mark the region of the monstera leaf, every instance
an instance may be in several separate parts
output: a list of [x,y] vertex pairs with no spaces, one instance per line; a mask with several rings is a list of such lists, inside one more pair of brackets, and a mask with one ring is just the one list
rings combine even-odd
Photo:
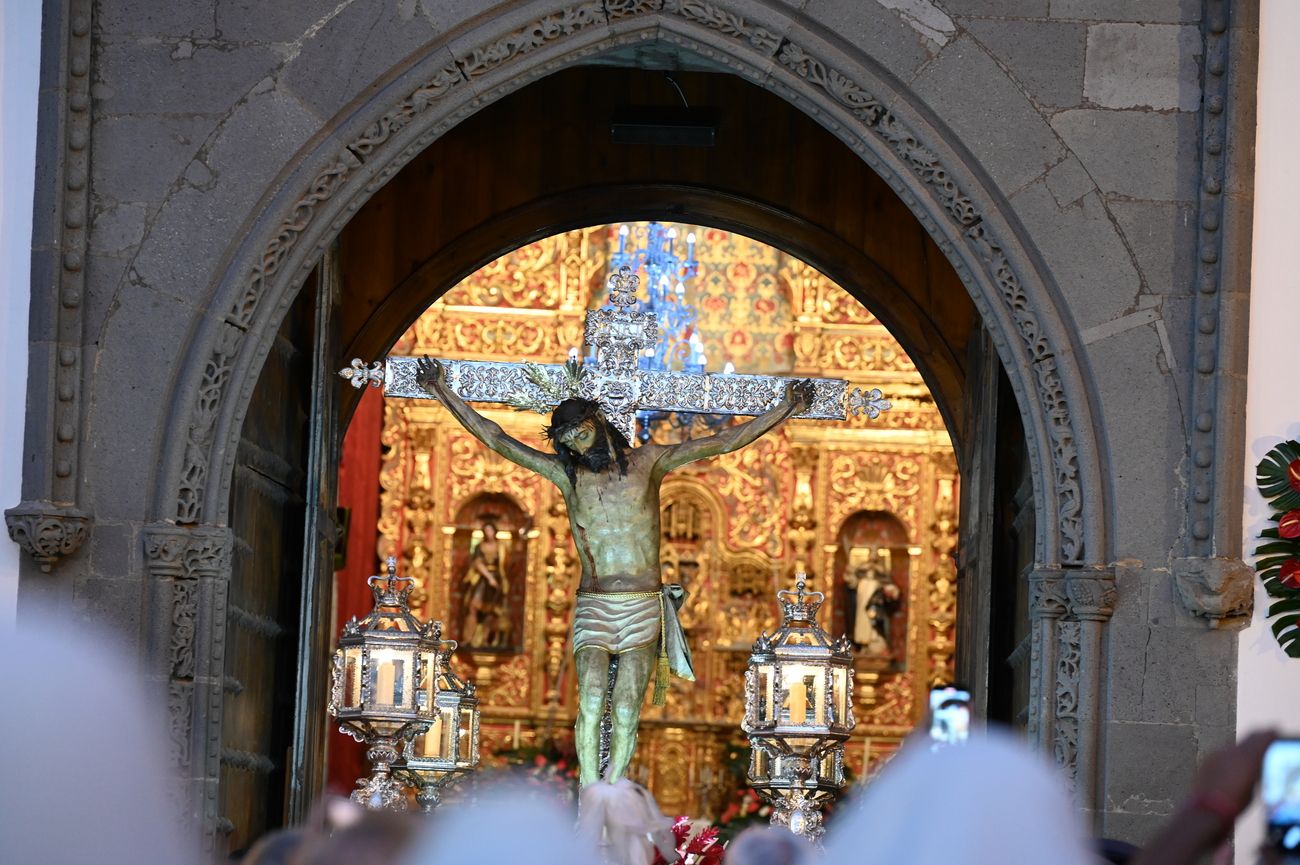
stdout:
[[1300,443],[1286,440],[1268,453],[1257,468],[1257,483],[1262,494],[1269,499],[1274,512],[1271,519],[1275,525],[1262,531],[1256,552],[1256,569],[1270,597],[1274,599],[1268,610],[1272,630],[1282,649],[1291,657],[1300,658],[1300,530],[1300,463]]
[[1264,497],[1271,500],[1271,505],[1275,510],[1286,511],[1300,508],[1300,442],[1292,441],[1283,442],[1269,452],[1259,464],[1257,468],[1257,484]]

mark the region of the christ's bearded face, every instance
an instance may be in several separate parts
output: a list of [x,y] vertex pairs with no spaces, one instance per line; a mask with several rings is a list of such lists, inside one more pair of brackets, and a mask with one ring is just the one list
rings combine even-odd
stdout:
[[596,443],[599,438],[599,430],[594,418],[587,418],[579,423],[561,432],[556,438],[558,442],[564,445],[577,454],[586,455]]

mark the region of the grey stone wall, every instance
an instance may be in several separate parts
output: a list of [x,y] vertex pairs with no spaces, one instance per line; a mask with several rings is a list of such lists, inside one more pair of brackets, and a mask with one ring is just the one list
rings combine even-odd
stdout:
[[[48,0],[46,7],[29,414],[24,505],[10,514],[10,531],[34,556],[21,593],[59,595],[76,614],[109,621],[147,648],[165,616],[150,582],[190,580],[188,566],[161,574],[146,566],[146,537],[225,530],[233,452],[250,391],[289,301],[319,252],[358,205],[425,142],[494,97],[595,51],[657,39],[689,47],[802,104],[894,182],[966,281],[1008,366],[1035,450],[1040,565],[1068,582],[1074,568],[1089,568],[1082,583],[1118,586],[1114,607],[1060,594],[1065,636],[1083,634],[1100,678],[1082,689],[1095,708],[1076,713],[1098,785],[1082,792],[1109,835],[1140,838],[1172,807],[1198,756],[1233,733],[1233,632],[1217,625],[1243,611],[1214,605],[1244,577],[1236,567],[1241,482],[1215,456],[1240,453],[1242,302],[1248,250],[1250,93],[1254,58],[1249,4],[1209,0],[916,0],[810,0],[796,8],[774,0],[491,3],[375,0],[282,3]],[[1070,677],[1045,670],[1044,712],[1053,713]]]

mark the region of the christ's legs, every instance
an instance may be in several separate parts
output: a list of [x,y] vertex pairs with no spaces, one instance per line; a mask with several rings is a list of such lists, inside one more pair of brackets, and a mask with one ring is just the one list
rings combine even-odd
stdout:
[[608,685],[610,653],[596,646],[585,646],[575,653],[578,695],[578,714],[575,726],[575,743],[580,769],[580,784],[584,787],[599,780],[600,758],[600,724]]
[[610,748],[610,762],[606,780],[615,781],[624,776],[636,745],[639,718],[648,682],[655,669],[658,655],[658,643],[621,653],[612,698],[612,726]]

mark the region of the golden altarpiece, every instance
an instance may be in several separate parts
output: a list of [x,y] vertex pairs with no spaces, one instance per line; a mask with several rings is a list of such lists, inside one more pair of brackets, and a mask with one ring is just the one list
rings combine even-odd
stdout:
[[[826,629],[849,634],[856,644],[856,728],[845,762],[859,776],[888,754],[924,714],[928,686],[952,678],[957,479],[953,449],[929,390],[895,339],[855,299],[812,267],[767,245],[718,229],[678,226],[679,234],[696,231],[699,272],[686,286],[710,368],[849,379],[850,386],[882,387],[894,408],[873,422],[860,417],[837,423],[796,421],[741,451],[680,470],[662,485],[664,579],[682,583],[691,594],[681,618],[694,652],[697,683],[675,681],[666,707],[645,706],[633,777],[647,783],[666,813],[715,816],[736,785],[721,769],[724,751],[741,737],[744,671],[753,639],[779,622],[774,593],[802,569],[832,601]],[[577,710],[569,645],[570,610],[579,575],[562,498],[545,480],[497,456],[472,439],[438,403],[394,399],[385,405],[379,556],[396,555],[401,571],[417,578],[416,612],[446,621],[465,672],[480,686],[483,756],[569,733]],[[560,362],[581,344],[585,311],[603,300],[610,243],[617,243],[617,226],[600,226],[556,235],[506,255],[470,276],[426,311],[391,353],[483,360]],[[523,441],[544,449],[542,414],[489,409],[483,412]],[[664,422],[653,427],[654,436],[708,433],[700,422],[687,432]]]

